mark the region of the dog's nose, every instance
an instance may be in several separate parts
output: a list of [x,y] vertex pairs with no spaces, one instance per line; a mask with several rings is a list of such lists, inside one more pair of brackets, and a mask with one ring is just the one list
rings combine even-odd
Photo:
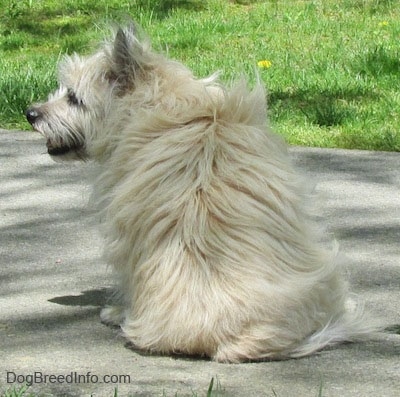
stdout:
[[40,114],[37,109],[33,108],[28,108],[26,112],[26,117],[29,123],[32,124],[40,117]]

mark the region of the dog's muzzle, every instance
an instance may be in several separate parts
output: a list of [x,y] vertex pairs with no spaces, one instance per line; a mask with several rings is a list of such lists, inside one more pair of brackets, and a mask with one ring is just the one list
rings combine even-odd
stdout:
[[[46,144],[47,150],[50,155],[54,156],[63,155],[67,153],[71,150],[76,148],[68,145],[59,144],[55,145],[52,141],[51,139],[47,139]],[[33,107],[27,109],[26,113],[26,117],[28,121],[32,126],[36,131],[35,123],[42,117],[42,113],[37,108]]]
[[68,159],[76,159],[85,160],[87,156],[85,149],[85,145],[77,139],[66,142],[60,137],[56,140],[50,138],[45,135],[38,126],[43,115],[40,109],[36,107],[29,107],[26,112],[26,117],[29,123],[32,125],[33,129],[37,131],[43,135],[47,137],[46,145],[48,154],[52,156],[58,156],[66,159],[68,154]]

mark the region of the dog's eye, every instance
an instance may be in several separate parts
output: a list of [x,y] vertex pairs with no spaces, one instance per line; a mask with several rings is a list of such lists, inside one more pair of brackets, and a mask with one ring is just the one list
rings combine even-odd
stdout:
[[67,98],[68,96],[68,101],[70,105],[74,105],[77,106],[82,105],[82,101],[81,100],[77,98],[76,94],[70,89],[68,89]]

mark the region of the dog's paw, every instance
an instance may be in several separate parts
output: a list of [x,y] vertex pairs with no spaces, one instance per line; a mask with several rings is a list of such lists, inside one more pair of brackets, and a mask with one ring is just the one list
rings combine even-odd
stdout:
[[107,306],[101,310],[100,315],[101,321],[106,324],[120,326],[124,319],[125,318],[124,309],[122,306]]

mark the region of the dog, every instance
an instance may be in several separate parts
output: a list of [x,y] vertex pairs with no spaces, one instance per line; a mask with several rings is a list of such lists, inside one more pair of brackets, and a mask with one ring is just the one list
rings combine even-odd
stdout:
[[158,354],[179,354],[208,357],[216,361],[230,363],[303,357],[340,342],[358,340],[371,334],[372,328],[361,309],[349,310],[347,284],[342,277],[336,248],[322,241],[318,225],[312,212],[314,198],[305,187],[304,179],[293,167],[284,140],[271,131],[267,121],[265,91],[260,81],[250,90],[244,78],[227,89],[215,75],[199,80],[183,65],[153,51],[149,41],[133,26],[119,28],[92,56],[68,56],[59,65],[59,87],[46,103],[36,104],[27,110],[26,116],[31,125],[45,137],[48,153],[56,158],[93,159],[97,164],[98,173],[94,194],[102,219],[106,246],[105,256],[115,272],[118,286],[115,305],[104,308],[100,314],[103,322],[120,326],[123,334],[137,349]]

